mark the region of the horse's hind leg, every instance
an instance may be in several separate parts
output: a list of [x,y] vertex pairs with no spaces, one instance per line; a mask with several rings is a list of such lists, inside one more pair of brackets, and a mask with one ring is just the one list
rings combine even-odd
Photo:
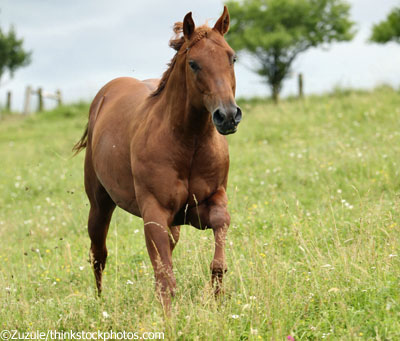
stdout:
[[102,273],[105,267],[107,255],[106,239],[111,218],[114,210],[116,206],[102,185],[101,185],[94,172],[90,172],[91,167],[86,164],[85,167],[85,184],[86,192],[89,198],[90,204],[90,209],[88,223],[88,232],[91,240],[90,257],[94,272],[98,293],[100,296],[102,288]]
[[102,288],[102,273],[105,267],[107,255],[106,240],[108,230],[110,222],[115,205],[104,203],[91,205],[88,222],[88,230],[91,241],[90,256],[93,267],[98,293],[100,296]]

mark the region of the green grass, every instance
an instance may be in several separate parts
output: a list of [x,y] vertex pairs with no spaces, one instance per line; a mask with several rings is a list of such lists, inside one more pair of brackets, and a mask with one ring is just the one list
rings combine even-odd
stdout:
[[108,238],[109,257],[104,280],[104,291],[101,299],[96,299],[94,279],[88,261],[89,240],[86,229],[88,202],[83,189],[83,153],[71,159],[71,148],[81,135],[87,119],[87,105],[75,105],[25,118],[6,116],[0,123],[0,329],[37,330],[112,330],[165,332],[165,339],[200,340],[285,340],[289,334],[297,340],[356,339],[398,340],[400,336],[400,158],[400,93],[388,88],[382,87],[372,92],[337,92],[331,95],[308,97],[302,101],[291,99],[277,106],[261,100],[242,102],[244,117],[237,134],[229,137],[231,164],[228,194],[232,221],[227,244],[228,273],[225,280],[226,295],[217,303],[211,295],[209,266],[213,251],[212,231],[200,231],[185,225],[173,258],[178,288],[170,320],[165,320],[153,290],[153,271],[146,251],[141,220],[118,209],[114,214]]

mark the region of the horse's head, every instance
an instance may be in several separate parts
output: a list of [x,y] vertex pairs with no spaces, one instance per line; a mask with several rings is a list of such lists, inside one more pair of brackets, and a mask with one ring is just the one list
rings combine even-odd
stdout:
[[241,109],[237,105],[235,101],[235,89],[236,85],[234,69],[234,64],[236,60],[235,53],[225,40],[224,36],[227,32],[229,28],[229,14],[225,5],[223,14],[218,20],[213,28],[202,26],[196,29],[192,17],[191,12],[186,15],[183,22],[183,36],[184,42],[181,47],[181,52],[185,52],[186,74],[186,82],[191,104],[196,108],[204,111],[204,109],[212,115],[212,121],[219,133],[226,135],[236,132],[239,123],[242,117]]

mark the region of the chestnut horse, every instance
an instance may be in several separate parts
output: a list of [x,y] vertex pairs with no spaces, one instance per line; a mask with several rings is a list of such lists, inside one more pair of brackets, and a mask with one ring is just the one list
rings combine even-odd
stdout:
[[177,51],[161,80],[139,80],[132,78],[117,78],[105,85],[96,96],[91,104],[87,129],[81,139],[73,148],[77,152],[86,147],[84,183],[90,206],[88,229],[91,242],[90,252],[99,295],[102,288],[102,275],[107,257],[106,238],[111,218],[116,205],[136,216],[143,218],[146,244],[155,274],[156,288],[164,308],[169,309],[171,296],[175,292],[176,283],[172,268],[172,252],[179,238],[180,225],[189,224],[200,229],[213,228],[215,240],[215,254],[211,263],[212,283],[216,294],[220,291],[223,275],[227,270],[225,259],[225,241],[230,219],[228,211],[226,190],[229,164],[228,144],[224,135],[234,133],[242,117],[241,109],[235,103],[235,77],[234,70],[235,54],[223,37],[229,27],[229,15],[227,7],[212,29],[207,26],[195,27],[191,13],[185,16],[183,23],[176,23],[174,27],[176,36],[169,44]]

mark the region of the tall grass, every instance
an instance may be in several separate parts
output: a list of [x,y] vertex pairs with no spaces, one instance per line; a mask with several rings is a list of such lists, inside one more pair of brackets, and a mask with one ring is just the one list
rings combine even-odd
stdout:
[[88,202],[83,189],[83,153],[71,159],[71,148],[80,136],[86,123],[88,106],[81,104],[38,114],[26,120],[7,116],[0,124],[0,329],[37,330],[89,330],[164,331],[166,339],[223,340],[282,340],[292,335],[296,340],[321,339],[360,339],[395,340],[400,338],[400,271],[399,252],[400,230],[400,180],[399,171],[400,139],[400,93],[384,87],[369,93],[352,92],[285,101],[278,106],[260,101],[243,103],[244,118],[236,134],[229,137],[231,164],[228,195],[232,221],[227,243],[228,271],[225,281],[225,296],[216,302],[211,294],[209,266],[213,250],[213,233],[185,226],[173,257],[178,288],[170,320],[165,320],[154,294],[153,271],[146,251],[141,220],[118,209],[114,214],[107,242],[109,251],[102,298],[96,299],[94,279],[88,261],[89,240],[86,229]]

